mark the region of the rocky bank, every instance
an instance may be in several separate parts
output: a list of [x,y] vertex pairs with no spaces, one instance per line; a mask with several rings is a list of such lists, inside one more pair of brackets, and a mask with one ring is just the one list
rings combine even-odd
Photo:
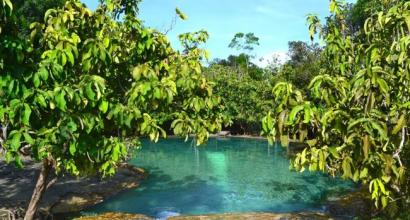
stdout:
[[[96,177],[81,178],[69,176],[65,176],[59,177],[56,183],[48,189],[44,195],[40,205],[40,212],[41,217],[45,217],[50,214],[58,214],[72,212],[77,212],[95,204],[99,203],[105,199],[118,193],[124,190],[137,187],[146,174],[144,170],[128,166],[126,167],[120,168],[115,176],[111,178],[103,179]],[[17,218],[22,216],[33,191],[40,167],[39,163],[26,162],[24,169],[18,169],[11,165],[6,164],[0,160],[0,209],[11,211]]]

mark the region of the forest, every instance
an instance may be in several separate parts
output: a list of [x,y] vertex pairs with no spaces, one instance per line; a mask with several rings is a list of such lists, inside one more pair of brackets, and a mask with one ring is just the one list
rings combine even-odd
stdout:
[[[192,139],[199,148],[220,131],[226,131],[235,136],[263,137],[272,145],[278,143],[286,148],[297,142],[305,146],[288,160],[292,172],[317,172],[356,183],[365,188],[366,196],[372,201],[371,217],[377,219],[408,219],[410,215],[410,178],[408,174],[410,151],[410,2],[403,0],[358,0],[354,3],[329,0],[329,16],[324,20],[313,14],[306,15],[307,28],[311,41],[289,41],[286,61],[275,57],[264,68],[258,65],[255,49],[260,46],[260,38],[253,32],[245,33],[238,31],[226,47],[238,52],[224,58],[210,59],[204,45],[210,36],[206,30],[179,34],[181,49],[175,49],[165,33],[146,26],[140,19],[140,0],[101,0],[96,10],[92,10],[79,0],[0,0],[0,165],[11,164],[19,169],[25,170],[27,161],[35,161],[41,165],[33,192],[22,217],[26,220],[39,218],[37,214],[43,195],[58,180],[51,177],[67,175],[77,177],[99,176],[103,179],[110,178],[144,146],[145,140],[156,142],[175,136]],[[178,22],[189,22],[189,18],[178,7],[175,12]]]

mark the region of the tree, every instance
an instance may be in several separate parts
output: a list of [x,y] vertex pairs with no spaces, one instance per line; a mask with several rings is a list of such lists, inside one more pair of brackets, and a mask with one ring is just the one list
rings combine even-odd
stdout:
[[231,41],[229,45],[229,48],[233,48],[237,50],[242,52],[244,56],[246,64],[246,70],[248,74],[249,68],[249,60],[250,58],[254,58],[256,56],[251,54],[254,49],[254,47],[259,45],[259,38],[254,35],[254,33],[249,33],[245,34],[240,32],[236,33],[234,37]]
[[232,66],[226,66],[218,64],[214,64],[204,70],[204,73],[207,78],[215,83],[214,90],[216,95],[220,97],[224,107],[224,115],[228,116],[232,121],[232,124],[228,127],[232,134],[252,134],[259,135],[261,130],[260,122],[264,115],[272,106],[270,100],[272,99],[271,90],[271,83],[269,79],[264,78],[258,79],[249,74],[240,78],[236,77],[237,73],[237,69]]
[[28,36],[30,32],[29,25],[34,22],[43,22],[45,13],[48,9],[53,8],[62,8],[65,4],[66,0],[13,0],[13,4],[15,9],[14,13],[18,19],[19,33]]
[[[367,18],[380,11],[384,9],[382,8],[387,6],[392,3],[388,1],[372,0],[359,0],[354,4],[347,4],[345,8],[346,18],[347,27],[351,35],[354,35],[355,33],[360,32],[360,30],[364,25]],[[407,0],[399,0],[404,3]]]
[[[324,27],[317,22],[310,25],[312,35],[318,31],[320,38],[325,41],[324,56],[328,64],[322,67],[319,75],[312,80],[309,86],[312,96],[306,96],[289,83],[283,82],[274,86],[275,108],[264,118],[263,127],[271,142],[280,137],[285,146],[291,137],[309,145],[292,160],[292,167],[299,171],[317,170],[367,184],[376,207],[399,206],[404,210],[408,210],[409,187],[410,179],[407,173],[410,155],[409,127],[410,99],[409,86],[410,76],[409,72],[410,60],[408,52],[410,28],[410,3],[397,0],[381,1],[377,10],[366,21],[360,32],[367,37],[363,39],[343,33],[343,26],[333,23],[343,24],[345,16],[338,6],[339,2],[332,0],[330,8],[333,16]],[[308,132],[315,133],[314,137],[307,135]],[[317,18],[309,18],[310,21],[317,21]]]
[[326,65],[321,61],[321,53],[322,51],[319,45],[316,43],[309,44],[305,42],[299,41],[291,41],[288,43],[289,47],[288,55],[290,59],[283,64],[274,74],[274,80],[278,82],[281,81],[287,81],[292,83],[295,87],[304,91],[305,93],[308,92],[308,86],[310,81],[314,76],[318,75],[320,70],[320,66]]
[[[152,29],[145,27],[137,17],[137,6],[135,1],[114,0],[102,2],[94,13],[77,0],[68,1],[63,8],[48,10],[45,15],[46,22],[32,23],[31,39],[22,38],[18,31],[19,18],[13,14],[15,9],[9,0],[0,0],[0,83],[0,146],[7,162],[13,162],[19,167],[23,167],[21,156],[30,157],[37,161],[42,161],[43,165],[25,216],[27,220],[33,218],[42,195],[51,182],[48,177],[50,171],[55,170],[58,174],[67,173],[77,176],[99,174],[103,177],[113,175],[119,164],[127,158],[129,149],[140,146],[137,137],[146,136],[154,141],[166,136],[165,130],[172,129],[175,135],[186,136],[196,134],[197,144],[203,143],[208,137],[210,132],[220,130],[224,119],[219,106],[220,99],[214,96],[212,84],[201,75],[201,61],[204,51],[198,48],[190,48],[182,54],[172,48],[164,35]],[[194,44],[197,38],[191,38]]]
[[243,53],[236,56],[237,55],[229,55],[227,59],[217,59],[212,62],[211,65],[221,65],[227,67],[231,67],[231,70],[233,70],[236,72],[237,78],[241,78],[240,76],[244,77],[247,76],[251,77],[252,79],[259,80],[266,79],[266,75],[264,69],[251,62],[247,63],[249,58],[249,56]]

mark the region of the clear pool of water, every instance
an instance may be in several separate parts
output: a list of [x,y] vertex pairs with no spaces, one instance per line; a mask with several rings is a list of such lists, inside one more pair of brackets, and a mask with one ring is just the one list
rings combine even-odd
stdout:
[[322,209],[326,197],[344,193],[353,189],[354,185],[350,182],[328,177],[319,173],[298,173],[289,170],[289,161],[286,157],[286,149],[279,146],[269,146],[266,140],[234,138],[213,138],[204,146],[195,147],[191,141],[185,142],[181,139],[173,138],[154,144],[147,141],[143,141],[143,148],[137,152],[135,159],[131,160],[132,164],[146,169],[149,173],[148,179],[144,180],[139,188],[124,192],[110,199],[87,210],[82,214],[92,214],[110,211],[146,214],[151,217],[162,218],[169,216],[183,214],[200,214],[246,212],[281,212],[304,211],[317,211]]

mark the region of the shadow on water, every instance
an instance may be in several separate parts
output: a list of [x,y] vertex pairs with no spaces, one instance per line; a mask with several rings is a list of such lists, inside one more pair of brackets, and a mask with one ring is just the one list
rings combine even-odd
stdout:
[[[173,213],[199,213],[202,211],[212,212],[214,210],[221,210],[222,206],[222,198],[219,196],[224,194],[217,186],[210,184],[206,181],[199,178],[193,175],[185,176],[183,179],[175,180],[173,178],[157,168],[149,167],[144,168],[150,171],[148,180],[142,183],[142,185],[132,193],[130,192],[124,192],[114,198],[108,200],[104,203],[95,206],[90,210],[98,210],[98,213],[110,211],[115,211],[133,213],[142,213],[154,217],[161,216],[164,212]],[[143,192],[150,192],[144,194]]]

